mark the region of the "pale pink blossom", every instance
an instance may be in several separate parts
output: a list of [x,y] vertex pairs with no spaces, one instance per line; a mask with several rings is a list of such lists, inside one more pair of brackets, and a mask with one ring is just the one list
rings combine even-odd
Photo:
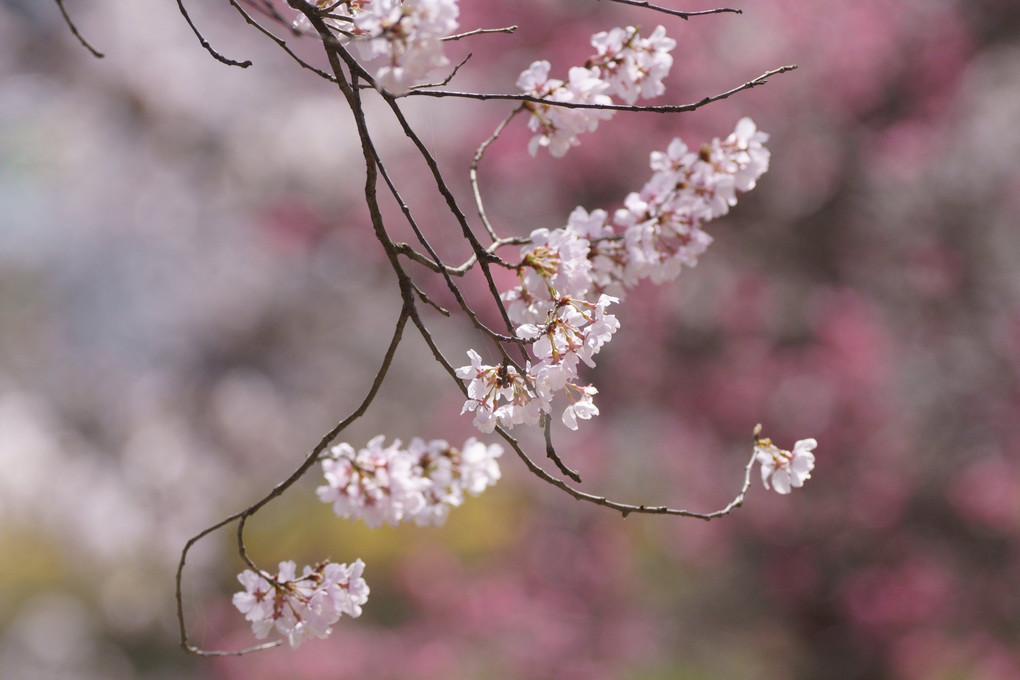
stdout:
[[362,576],[365,564],[359,559],[351,565],[324,562],[311,567],[306,565],[300,577],[296,575],[296,564],[292,561],[280,562],[276,576],[246,569],[237,578],[246,590],[234,594],[232,602],[251,624],[256,639],[264,639],[275,628],[277,632],[286,637],[291,647],[297,647],[308,638],[326,638],[331,632],[332,626],[345,614],[353,618],[360,616],[362,606],[367,600],[370,591]]
[[[547,147],[553,157],[563,157],[571,147],[580,144],[577,135],[594,131],[598,127],[598,122],[612,117],[613,110],[565,107],[527,101],[524,106],[531,114],[528,120],[529,128],[537,133],[529,144],[529,151],[534,157],[540,147]],[[569,71],[567,82],[549,77],[550,64],[546,61],[535,61],[519,77],[516,84],[525,94],[552,102],[606,106],[612,104],[611,98],[605,93],[609,85],[600,79],[596,70],[573,66]]]
[[673,64],[673,58],[669,53],[676,45],[675,40],[667,37],[663,27],[659,26],[646,38],[640,38],[637,27],[614,28],[607,32],[601,32],[592,36],[591,43],[597,50],[597,54],[589,59],[587,66],[596,68],[601,78],[609,84],[608,93],[618,96],[628,104],[634,104],[638,98],[651,98],[663,94],[665,87],[662,81],[668,74]]
[[789,494],[792,488],[800,488],[809,477],[814,467],[815,458],[812,452],[817,446],[816,440],[812,438],[796,441],[792,451],[781,450],[766,438],[757,440],[755,447],[756,458],[761,466],[762,481],[765,487],[774,489],[779,494]]
[[317,494],[321,501],[332,503],[334,512],[343,518],[362,519],[369,527],[378,527],[385,523],[395,526],[407,516],[413,516],[426,505],[424,493],[428,483],[416,476],[409,458],[402,454],[399,439],[388,447],[383,447],[384,437],[380,435],[370,440],[366,447],[357,451],[345,443],[334,446],[322,463],[326,484],[317,488]]
[[[341,38],[353,44],[361,58],[369,62],[377,60],[382,61],[374,75],[378,85],[390,93],[399,94],[438,75],[449,62],[442,50],[442,38],[452,34],[457,30],[459,9],[455,0],[352,0],[336,3],[325,0],[315,0],[319,9],[329,9],[335,18],[325,19],[326,23],[338,33]],[[298,30],[310,29],[306,17],[301,14],[294,27]]]

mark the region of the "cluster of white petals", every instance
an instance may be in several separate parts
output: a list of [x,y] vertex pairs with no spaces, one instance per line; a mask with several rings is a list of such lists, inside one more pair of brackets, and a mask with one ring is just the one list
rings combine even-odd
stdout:
[[312,567],[305,566],[300,577],[296,573],[296,564],[292,561],[281,562],[276,576],[245,569],[237,578],[246,589],[233,595],[233,604],[251,624],[255,638],[264,639],[274,627],[278,633],[286,637],[291,647],[297,647],[307,638],[326,638],[342,614],[355,618],[360,616],[369,594],[369,588],[362,576],[365,564],[358,558],[352,565],[323,562]]
[[323,502],[332,503],[334,511],[339,517],[361,519],[373,529],[384,524],[396,525],[403,521],[413,520],[417,525],[438,525],[444,523],[450,508],[463,504],[465,492],[476,496],[501,478],[497,458],[504,452],[500,445],[486,445],[470,437],[460,450],[441,440],[425,441],[416,437],[405,450],[398,439],[384,447],[384,437],[379,435],[368,442],[367,447],[357,450],[346,443],[335,445],[321,462],[326,484],[317,488],[317,495]]
[[609,84],[608,93],[619,97],[628,104],[633,104],[640,98],[654,98],[664,93],[665,87],[662,81],[668,74],[673,64],[673,59],[669,52],[676,46],[675,40],[666,36],[665,27],[659,26],[646,38],[640,38],[638,28],[629,26],[598,33],[592,36],[591,43],[597,50],[597,54],[589,59],[585,66],[597,68],[601,79]]
[[755,444],[755,456],[761,467],[762,480],[765,487],[774,489],[779,494],[789,494],[792,488],[799,488],[803,486],[804,481],[810,478],[810,472],[814,469],[815,457],[812,452],[817,446],[816,440],[812,438],[797,441],[791,451],[780,449],[767,438],[759,438]]
[[769,152],[762,144],[769,138],[745,117],[725,140],[714,139],[694,154],[680,139],[674,139],[665,152],[653,152],[649,160],[653,175],[640,192],[630,193],[610,221],[605,210],[574,209],[564,228],[534,230],[517,266],[518,284],[500,295],[518,337],[530,342],[531,358],[521,370],[509,363],[486,365],[475,350],[467,351],[471,364],[457,369],[456,376],[467,382],[468,397],[462,412],[474,412],[474,425],[487,434],[500,424],[503,428],[541,423],[542,414],[552,414],[554,397],[563,391],[567,403],[560,420],[574,430],[578,421],[599,414],[593,400],[597,388],[577,383],[579,363],[594,367],[594,357],[620,327],[617,318],[605,310],[621,300],[626,290],[647,277],[657,284],[675,278],[684,267],[693,267],[712,239],[702,228],[706,222],[727,213],[736,202],[737,192],[750,190],[768,167]]
[[[572,108],[525,101],[524,105],[531,113],[528,123],[530,129],[537,132],[529,144],[529,151],[534,157],[540,147],[547,147],[554,157],[563,157],[571,146],[579,145],[578,134],[593,132],[597,127],[599,121],[611,118],[614,111],[586,108]],[[606,106],[614,102],[605,92],[609,89],[609,84],[600,79],[597,70],[574,66],[569,70],[567,82],[549,77],[550,63],[544,60],[535,62],[518,77],[517,86],[527,95],[552,102]]]
[[564,229],[536,229],[529,236],[530,245],[522,251],[522,261],[517,269],[520,285],[500,295],[514,324],[543,323],[562,297],[584,298],[591,284],[591,264],[589,260],[590,244],[582,233],[569,227]]
[[468,382],[468,397],[460,413],[471,412],[475,414],[473,423],[482,433],[491,433],[497,425],[508,429],[520,424],[537,425],[543,412],[533,386],[521,375],[513,365],[483,365],[480,355],[472,349],[467,352],[471,364],[456,369],[456,377]]
[[571,67],[566,81],[549,77],[550,65],[547,61],[534,61],[518,78],[516,86],[529,96],[554,103],[525,102],[524,106],[531,114],[528,121],[529,128],[537,133],[529,142],[529,151],[534,157],[540,147],[547,147],[553,157],[563,157],[571,147],[579,145],[578,134],[595,131],[600,120],[610,119],[615,111],[593,108],[574,108],[554,105],[564,103],[600,106],[613,105],[613,95],[632,105],[639,97],[649,98],[661,95],[665,90],[663,82],[674,62],[669,52],[677,43],[666,36],[664,27],[658,26],[649,37],[642,39],[635,27],[619,28],[595,34],[591,42],[598,52],[588,59],[584,67]]
[[[399,94],[426,82],[450,63],[443,53],[442,39],[454,33],[458,26],[459,9],[456,0],[341,0],[338,4],[330,0],[318,0],[316,4],[319,9],[329,9],[332,16],[328,23],[356,46],[361,57],[367,61],[382,60],[374,75],[378,85],[390,93]],[[295,24],[299,28],[308,23],[303,15]]]
[[623,246],[606,238],[593,242],[594,261],[600,278],[599,286],[618,295],[637,280],[649,278],[656,284],[673,279],[686,267],[693,267],[713,239],[702,229],[705,223],[727,213],[737,201],[737,192],[751,190],[761,175],[768,169],[769,151],[763,145],[769,135],[759,131],[752,120],[746,117],[738,121],[734,132],[724,140],[714,139],[696,152],[691,151],[681,139],[673,139],[665,152],[652,152],[650,159],[653,175],[640,191],[629,194],[613,217],[614,232],[622,235]]

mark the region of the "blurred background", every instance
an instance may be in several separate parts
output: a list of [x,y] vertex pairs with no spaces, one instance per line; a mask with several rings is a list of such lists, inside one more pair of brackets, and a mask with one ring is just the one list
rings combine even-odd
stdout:
[[[799,70],[690,115],[619,114],[562,160],[527,155],[523,120],[492,147],[480,170],[490,215],[504,236],[563,224],[573,206],[614,209],[648,177],[647,154],[680,134],[691,146],[728,133],[743,114],[771,133],[772,169],[730,215],[709,226],[716,240],[697,268],[670,285],[635,290],[618,311],[623,327],[593,374],[602,415],[575,434],[558,433],[561,455],[585,477],[584,488],[622,500],[715,510],[735,494],[757,421],[781,446],[811,435],[820,441],[813,480],[788,498],[764,491],[756,478],[744,508],[719,522],[629,517],[576,502],[527,474],[516,458],[503,458],[504,482],[455,512],[443,529],[369,529],[334,518],[308,478],[250,522],[249,547],[258,563],[365,560],[372,596],[361,619],[341,621],[330,639],[242,658],[196,659],[178,649],[172,576],[185,539],[260,497],[292,471],[320,437],[361,401],[390,334],[400,301],[361,204],[362,162],[345,105],[330,84],[299,68],[223,3],[192,3],[193,16],[217,50],[255,63],[246,71],[216,63],[203,51],[172,3],[66,2],[83,33],[108,56],[96,61],[70,36],[53,2],[0,1],[0,677],[15,680],[449,679],[1014,679],[1020,677],[1020,137],[1020,6],[1008,0],[737,1],[744,14],[677,19],[591,0],[461,1],[463,29],[519,24],[518,34],[483,36],[449,45],[454,62],[473,52],[453,87],[506,93],[530,61],[547,57],[558,75],[587,58],[591,33],[618,25],[666,26],[679,43],[665,103],[686,103],[730,88],[781,64],[797,63]],[[357,447],[374,435],[462,440],[473,432],[456,389],[409,333],[378,402],[344,437]],[[251,631],[229,602],[241,567],[229,529],[199,544],[185,570],[188,626],[195,642],[209,649],[251,645]],[[505,102],[407,101],[406,108],[468,209],[469,156],[509,109]],[[420,163],[376,101],[367,110],[388,165],[440,253],[456,262],[467,253]],[[478,342],[462,319],[429,316],[437,338],[453,361]],[[295,50],[320,64],[314,42],[297,40]],[[441,286],[418,270],[420,284],[442,298]]]

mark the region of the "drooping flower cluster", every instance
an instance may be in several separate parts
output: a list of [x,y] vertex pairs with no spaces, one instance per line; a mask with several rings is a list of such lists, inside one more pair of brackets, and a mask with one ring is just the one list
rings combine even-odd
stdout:
[[[442,39],[457,30],[459,10],[456,0],[342,0],[338,3],[333,0],[318,0],[316,4],[320,10],[329,9],[330,17],[328,24],[356,46],[361,57],[367,61],[382,58],[383,62],[374,73],[377,84],[392,94],[401,94],[414,86],[424,83],[449,63],[442,50]],[[299,27],[308,22],[304,15],[295,24]]]
[[778,493],[784,495],[789,494],[792,488],[800,488],[809,477],[814,467],[815,457],[812,452],[817,446],[816,440],[812,438],[797,441],[791,451],[780,449],[767,438],[758,438],[755,443],[755,456],[761,467],[762,480],[765,487],[774,489]]
[[[566,81],[549,77],[550,63],[544,60],[533,62],[518,78],[517,85],[526,95],[551,102],[603,106],[613,104],[613,95],[632,105],[639,97],[652,98],[664,93],[663,80],[668,74],[673,62],[670,52],[675,46],[675,41],[665,36],[665,29],[660,25],[646,38],[640,38],[637,27],[618,28],[595,34],[590,41],[597,51],[583,67],[571,67]],[[540,147],[547,147],[553,157],[563,157],[571,147],[580,144],[577,135],[596,130],[599,121],[611,118],[614,111],[591,108],[571,108],[526,101],[524,106],[531,114],[528,121],[529,128],[537,133],[529,142],[529,152],[535,156]]]
[[405,450],[398,439],[384,447],[384,437],[379,435],[368,442],[367,447],[357,450],[345,443],[335,445],[321,462],[326,484],[317,488],[317,495],[323,502],[332,503],[334,511],[339,517],[361,519],[372,528],[385,524],[396,525],[405,520],[413,520],[418,526],[443,524],[451,507],[462,505],[466,492],[476,496],[500,479],[500,470],[496,459],[504,452],[500,445],[486,445],[473,438],[468,439],[460,450],[441,440],[426,441],[416,437]]
[[233,594],[233,604],[251,624],[255,638],[264,639],[274,627],[295,649],[307,638],[325,638],[331,633],[332,627],[343,614],[355,618],[360,616],[369,594],[369,588],[362,576],[365,564],[359,559],[350,565],[333,563],[328,561],[304,568],[301,576],[297,576],[295,563],[291,561],[280,562],[277,574],[258,573],[249,569],[238,575],[238,579],[246,590]]
[[474,425],[484,432],[491,432],[498,423],[506,429],[520,424],[537,425],[543,413],[552,413],[554,397],[562,391],[568,400],[560,419],[573,430],[579,419],[588,419],[599,412],[592,399],[597,388],[577,383],[579,363],[594,367],[594,357],[619,328],[619,321],[606,310],[640,280],[648,277],[658,284],[676,277],[683,267],[692,267],[711,241],[702,224],[726,213],[736,202],[736,192],[750,190],[768,167],[769,151],[762,145],[768,138],[746,117],[725,140],[714,139],[695,154],[679,139],[674,139],[665,152],[652,152],[650,163],[654,175],[639,192],[631,193],[610,221],[605,210],[574,209],[565,228],[534,230],[517,266],[518,284],[500,295],[519,338],[530,341],[532,359],[520,370],[512,364],[486,365],[474,349],[467,352],[471,363],[456,370],[457,377],[468,382],[468,397],[462,412],[474,412]]

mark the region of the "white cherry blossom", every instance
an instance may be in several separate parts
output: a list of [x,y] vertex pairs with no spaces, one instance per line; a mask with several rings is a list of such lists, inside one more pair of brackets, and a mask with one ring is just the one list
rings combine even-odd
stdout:
[[771,488],[781,495],[789,494],[792,488],[800,488],[809,477],[814,467],[815,458],[812,452],[817,446],[816,440],[812,438],[798,440],[791,451],[780,449],[766,438],[756,440],[755,449],[756,459],[760,463],[763,485],[767,488]]
[[251,624],[256,639],[265,639],[274,628],[295,648],[308,638],[326,638],[331,632],[332,626],[345,614],[353,618],[360,616],[362,606],[367,600],[370,591],[362,575],[365,564],[359,559],[349,566],[326,561],[313,567],[305,566],[300,577],[296,575],[296,564],[292,561],[280,562],[276,576],[247,569],[237,576],[245,590],[234,594],[232,602]]
[[[531,114],[528,120],[528,127],[537,133],[529,143],[529,151],[534,157],[540,147],[547,147],[553,157],[563,157],[571,147],[580,144],[577,135],[595,131],[599,121],[612,118],[613,110],[554,106],[528,101],[523,105]],[[573,66],[569,71],[567,81],[549,78],[550,63],[546,61],[535,61],[519,77],[516,84],[525,94],[552,102],[600,105],[611,105],[613,100],[605,93],[609,86],[599,78],[596,70]]]
[[[337,3],[326,0],[316,0],[316,6],[321,10],[328,9],[335,17],[324,21],[341,36],[354,45],[362,59],[367,61],[382,60],[374,74],[377,84],[390,93],[400,94],[438,74],[440,70],[449,65],[442,48],[442,38],[452,34],[457,30],[459,9],[456,0],[343,0]],[[306,30],[310,28],[306,17],[302,14],[294,24],[295,30]]]
[[668,74],[673,64],[673,58],[669,53],[676,45],[676,41],[666,36],[665,27],[659,26],[646,38],[641,38],[637,28],[630,26],[626,28],[614,28],[607,32],[601,32],[592,36],[591,43],[597,50],[597,54],[589,59],[587,66],[598,68],[600,77],[609,84],[608,92],[619,97],[628,104],[634,104],[639,98],[651,98],[663,94],[665,87],[662,81]]
[[347,443],[338,444],[321,463],[326,484],[316,490],[321,501],[332,503],[335,514],[344,518],[361,519],[370,527],[377,527],[384,523],[395,525],[403,521],[413,521],[420,525],[438,525],[444,523],[450,508],[463,504],[465,491],[476,495],[501,478],[497,460],[503,451],[499,445],[485,445],[470,437],[461,450],[451,446],[444,440],[427,441],[415,437],[405,450],[398,439],[389,446],[383,447],[384,437],[380,435],[370,440],[366,448],[357,451]]
[[316,490],[320,500],[332,503],[334,511],[339,517],[361,519],[370,527],[378,527],[385,523],[395,526],[407,516],[412,516],[422,510],[426,503],[424,493],[428,484],[414,473],[411,460],[400,450],[400,441],[396,440],[388,447],[383,447],[384,436],[380,435],[369,441],[367,447],[356,451],[348,444],[342,443],[333,447],[329,456],[322,461],[323,472],[327,483]]

